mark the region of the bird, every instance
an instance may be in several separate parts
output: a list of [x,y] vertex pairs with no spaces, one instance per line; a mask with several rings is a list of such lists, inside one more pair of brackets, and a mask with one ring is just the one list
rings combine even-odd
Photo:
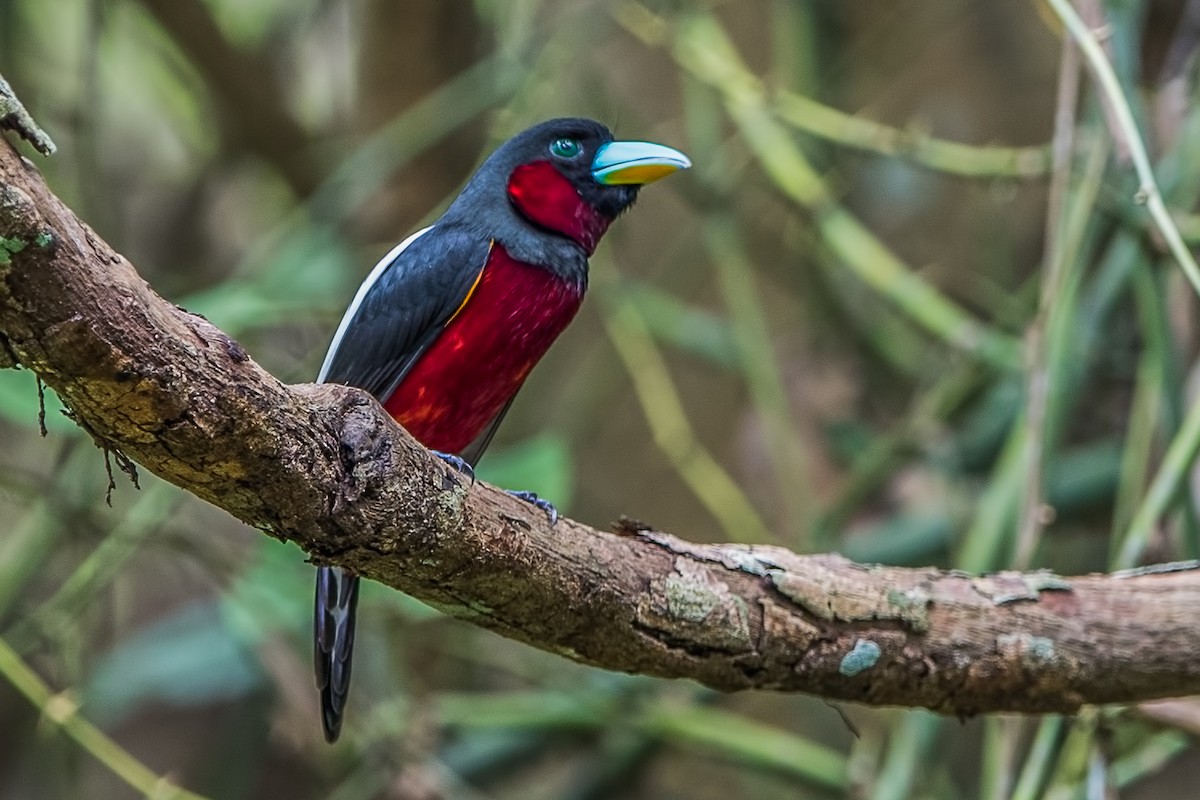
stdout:
[[[576,315],[588,284],[588,260],[611,223],[634,203],[641,187],[692,165],[681,151],[652,142],[616,140],[605,124],[586,118],[557,118],[533,126],[504,142],[485,159],[439,219],[400,242],[378,262],[358,289],[336,330],[316,381],[354,386],[370,393],[417,441],[462,473],[470,476],[531,369]],[[340,735],[349,691],[360,577],[342,567],[318,565],[314,609],[314,662],[324,736],[332,744]],[[525,490],[508,492],[548,513],[552,525],[558,514],[551,502]]]

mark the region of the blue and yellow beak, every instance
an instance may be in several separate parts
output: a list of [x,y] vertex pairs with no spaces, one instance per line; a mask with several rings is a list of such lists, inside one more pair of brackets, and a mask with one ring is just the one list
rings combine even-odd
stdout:
[[670,174],[691,167],[691,161],[682,153],[672,148],[659,144],[637,141],[614,141],[601,145],[592,162],[592,177],[596,182],[607,185],[642,185],[658,180]]

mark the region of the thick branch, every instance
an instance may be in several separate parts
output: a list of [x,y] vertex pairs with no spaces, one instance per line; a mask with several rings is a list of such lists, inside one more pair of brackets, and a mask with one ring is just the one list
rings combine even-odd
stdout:
[[34,168],[5,143],[0,150],[0,350],[40,374],[100,443],[119,450],[160,475],[272,535],[295,542],[322,561],[344,565],[506,636],[597,666],[668,677],[687,677],[721,689],[769,688],[879,704],[922,706],[949,713],[1070,711],[1085,703],[1125,702],[1200,692],[1200,663],[1192,655],[1200,634],[1200,571],[1192,564],[1146,574],[1062,578],[1044,573],[1008,573],[980,578],[954,573],[855,565],[836,555],[800,556],[775,547],[704,546],[629,525],[612,534],[563,519],[552,529],[538,511],[483,484],[468,485],[414,442],[370,398],[354,390],[329,386],[285,386],[261,369],[237,343],[205,321],[157,297],[127,263],[49,192]]

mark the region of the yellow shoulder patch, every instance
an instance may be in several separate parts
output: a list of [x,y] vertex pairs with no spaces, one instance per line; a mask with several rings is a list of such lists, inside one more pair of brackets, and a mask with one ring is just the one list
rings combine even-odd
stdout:
[[480,270],[462,302],[445,324],[448,325],[459,315],[466,306],[472,296],[480,281],[494,245],[494,239],[489,242],[488,257],[485,257],[484,267]]

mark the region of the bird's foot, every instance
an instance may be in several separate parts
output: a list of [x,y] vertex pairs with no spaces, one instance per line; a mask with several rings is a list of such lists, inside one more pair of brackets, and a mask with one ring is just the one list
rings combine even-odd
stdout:
[[549,501],[539,497],[535,492],[520,490],[521,491],[506,490],[507,494],[523,501],[527,502],[546,513],[552,526],[555,525],[559,517],[556,507]]
[[434,450],[430,451],[458,472],[468,477],[469,481],[473,485],[475,481],[475,475],[473,467],[467,461],[456,455]]

